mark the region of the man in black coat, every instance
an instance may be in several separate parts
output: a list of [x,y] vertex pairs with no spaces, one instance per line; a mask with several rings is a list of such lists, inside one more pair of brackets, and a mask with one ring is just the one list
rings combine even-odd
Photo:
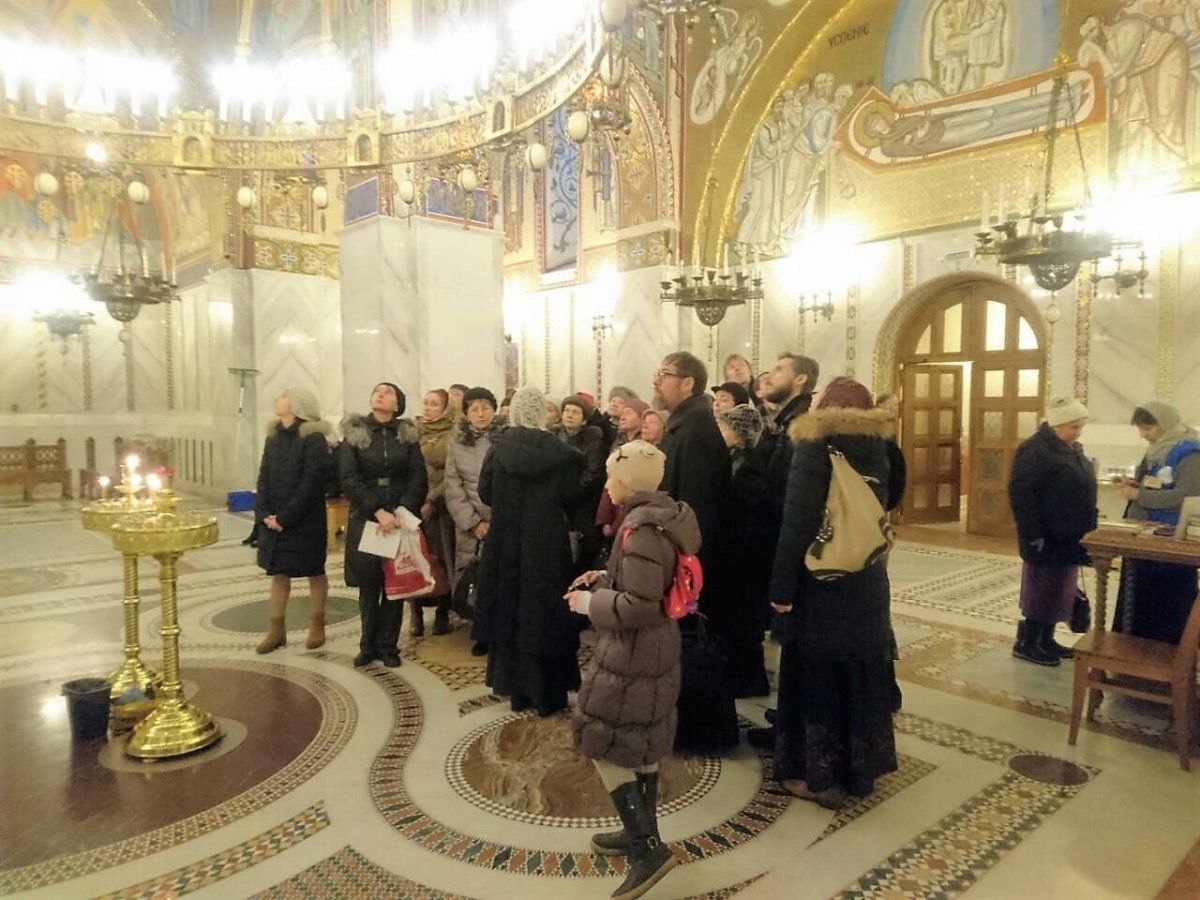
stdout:
[[711,402],[704,392],[707,385],[707,372],[703,363],[691,353],[680,351],[667,355],[654,375],[654,406],[670,412],[660,448],[666,456],[666,468],[660,488],[676,500],[685,502],[692,507],[700,526],[702,543],[699,555],[704,564],[713,551],[719,528],[720,512],[724,504],[730,477],[729,454],[714,418]]
[[791,353],[783,353],[769,374],[766,400],[780,408],[774,420],[767,469],[767,474],[777,505],[777,519],[781,516],[792,452],[792,443],[788,436],[788,431],[793,421],[810,409],[819,373],[819,364],[809,357]]

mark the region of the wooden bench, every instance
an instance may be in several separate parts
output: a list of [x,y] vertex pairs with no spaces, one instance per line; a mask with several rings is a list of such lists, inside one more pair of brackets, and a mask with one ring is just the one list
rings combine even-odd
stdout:
[[17,484],[21,486],[24,501],[32,501],[34,488],[40,483],[61,484],[63,499],[72,499],[71,474],[67,465],[66,442],[61,438],[53,445],[39,445],[31,438],[23,444],[13,447],[0,447],[0,484]]

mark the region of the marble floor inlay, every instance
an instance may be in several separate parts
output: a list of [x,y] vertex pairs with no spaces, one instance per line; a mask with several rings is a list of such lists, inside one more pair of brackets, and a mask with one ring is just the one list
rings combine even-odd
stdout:
[[[188,697],[230,724],[229,740],[208,751],[155,765],[125,757],[119,736],[87,743],[70,740],[59,685],[74,677],[105,675],[120,662],[122,642],[122,566],[103,538],[80,529],[77,503],[41,499],[0,508],[0,686],[0,895],[31,898],[267,897],[336,900],[385,896],[423,900],[600,900],[620,882],[626,862],[590,853],[589,834],[617,824],[593,766],[574,751],[569,717],[515,714],[483,684],[486,660],[471,655],[470,624],[453,616],[450,634],[432,635],[432,610],[424,609],[425,636],[410,635],[411,607],[405,607],[400,668],[351,666],[359,638],[355,593],[343,585],[341,553],[331,553],[327,644],[307,651],[308,585],[298,579],[287,612],[289,644],[267,656],[256,655],[269,583],[243,539],[249,519],[217,511],[222,536],[216,545],[184,556],[179,583],[182,679]],[[1089,900],[1194,896],[1200,857],[1199,774],[1179,771],[1168,714],[1139,703],[1108,697],[1075,748],[1065,744],[1072,668],[1042,669],[1011,658],[1021,563],[998,541],[973,544],[958,534],[953,542],[898,542],[889,562],[903,708],[895,719],[899,769],[879,779],[872,794],[832,812],[790,796],[773,780],[771,755],[742,745],[722,759],[675,758],[665,761],[659,819],[664,839],[681,862],[646,900],[773,900],[796,897],[1085,897]],[[157,564],[145,561],[140,571],[142,658],[162,665]],[[742,729],[760,724],[774,697],[738,701]],[[773,684],[779,648],[767,647]],[[593,635],[584,633],[580,659],[587,661]]]

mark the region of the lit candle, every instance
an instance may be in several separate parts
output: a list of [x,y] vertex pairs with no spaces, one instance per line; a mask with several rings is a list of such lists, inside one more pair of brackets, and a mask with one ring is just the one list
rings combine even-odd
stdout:
[[728,242],[722,241],[722,273],[727,275],[729,273],[730,265],[730,251]]
[[153,500],[162,486],[162,482],[158,475],[154,474],[147,475],[146,481],[149,491],[149,499]]
[[997,211],[998,223],[1003,223],[1006,219],[1006,212],[1005,208],[1006,200],[1006,183],[1001,181],[998,188]]
[[127,471],[131,474],[136,473],[139,467],[140,463],[139,457],[135,454],[129,454],[126,458],[125,463]]
[[134,472],[129,475],[128,482],[134,493],[140,490],[142,486],[143,480],[142,476],[135,472]]
[[984,191],[981,196],[981,206],[979,232],[984,233],[988,231],[990,210],[989,196],[987,191]]
[[108,490],[110,484],[110,480],[108,476],[100,476],[98,480],[98,484],[101,490],[101,500],[107,500]]

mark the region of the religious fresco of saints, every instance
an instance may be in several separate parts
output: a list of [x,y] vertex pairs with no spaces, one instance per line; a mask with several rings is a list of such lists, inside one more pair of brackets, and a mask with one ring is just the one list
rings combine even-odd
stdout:
[[1109,90],[1109,140],[1113,166],[1122,178],[1153,174],[1200,162],[1200,111],[1196,110],[1200,80],[1200,10],[1195,3],[1169,4],[1127,0],[1110,23],[1091,15],[1080,28],[1081,42],[1077,58],[1079,65],[1099,65]]
[[736,209],[741,215],[734,241],[744,249],[771,254],[782,253],[785,243],[823,224],[826,219],[831,177],[844,196],[853,195],[854,187],[838,157],[834,136],[854,89],[848,84],[837,85],[833,73],[823,72],[776,97],[765,120],[761,123],[746,163],[736,200]]

